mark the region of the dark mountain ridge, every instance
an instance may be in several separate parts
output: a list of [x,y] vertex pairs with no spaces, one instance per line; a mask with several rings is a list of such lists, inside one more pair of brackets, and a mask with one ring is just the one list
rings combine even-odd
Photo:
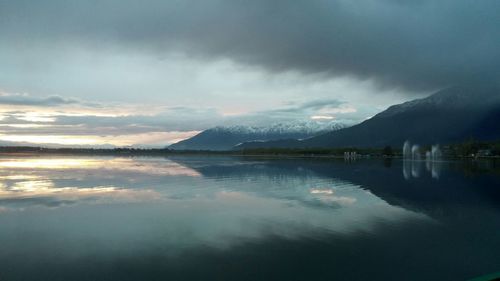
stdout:
[[478,140],[500,140],[500,83],[490,83],[485,85],[464,85],[452,87],[442,90],[428,97],[407,102],[389,107],[388,109],[357,125],[347,128],[302,140],[296,140],[276,141],[244,144],[239,146],[240,149],[249,148],[301,148],[324,147],[381,147],[387,145],[400,145],[407,140],[422,144],[445,143],[457,142],[472,138]]

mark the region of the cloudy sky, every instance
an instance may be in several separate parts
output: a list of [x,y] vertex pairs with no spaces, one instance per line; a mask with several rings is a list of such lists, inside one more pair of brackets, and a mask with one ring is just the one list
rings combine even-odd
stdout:
[[160,146],[183,139],[211,126],[241,124],[256,125],[299,120],[330,120],[352,124],[370,117],[392,104],[424,96],[442,88],[487,77],[494,79],[500,72],[500,1],[430,0],[314,0],[310,1],[258,0],[160,0],[96,0],[78,1],[56,0],[0,0],[0,144],[29,143],[48,145],[119,145]]

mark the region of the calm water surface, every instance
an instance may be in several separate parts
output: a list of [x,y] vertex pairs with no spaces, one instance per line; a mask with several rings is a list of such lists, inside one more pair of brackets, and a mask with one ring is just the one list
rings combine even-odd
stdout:
[[500,169],[492,162],[441,162],[437,163],[367,160],[348,162],[333,160],[317,160],[210,157],[131,158],[115,157],[46,156],[0,156],[0,280],[310,280],[463,280],[500,270]]

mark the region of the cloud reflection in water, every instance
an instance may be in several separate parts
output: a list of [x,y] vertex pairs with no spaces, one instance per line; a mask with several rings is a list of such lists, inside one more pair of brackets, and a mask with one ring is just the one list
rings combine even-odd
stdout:
[[[282,171],[265,168],[265,163],[246,162],[223,162],[220,170],[217,160],[205,159],[190,166],[181,162],[160,158],[78,157],[24,157],[14,158],[0,158],[0,206],[3,217],[16,210],[23,210],[23,216],[35,216],[41,225],[25,226],[28,230],[48,232],[43,237],[57,237],[64,234],[74,239],[96,243],[103,247],[115,247],[132,250],[136,247],[167,247],[173,251],[200,245],[224,248],[243,242],[277,236],[289,239],[297,239],[329,233],[346,234],[356,232],[372,232],[379,223],[396,223],[409,220],[428,221],[426,216],[390,205],[370,192],[349,182],[317,175],[306,169],[297,169]],[[43,224],[53,224],[51,228],[35,229]],[[109,239],[115,240],[112,245],[100,245]],[[216,176],[205,174],[207,170],[216,171]],[[128,246],[130,241],[136,241],[138,245]],[[237,169],[228,174],[226,168]],[[57,223],[52,220],[57,217]]]

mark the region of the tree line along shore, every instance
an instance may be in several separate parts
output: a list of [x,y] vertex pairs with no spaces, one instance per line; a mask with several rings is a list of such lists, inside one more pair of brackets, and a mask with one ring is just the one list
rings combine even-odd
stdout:
[[[91,155],[149,155],[153,156],[158,155],[229,155],[250,156],[254,155],[287,156],[322,157],[344,157],[347,152],[354,152],[357,157],[402,157],[402,147],[387,146],[383,147],[365,148],[348,147],[340,148],[264,148],[222,151],[196,150],[174,150],[166,148],[132,148],[128,147],[116,148],[54,148],[23,146],[4,146],[0,148],[0,153],[9,154],[68,154]],[[485,142],[470,140],[459,143],[449,144],[441,146],[444,158],[496,158],[500,157],[500,141],[492,142]],[[420,147],[422,155],[431,147],[424,145]]]

